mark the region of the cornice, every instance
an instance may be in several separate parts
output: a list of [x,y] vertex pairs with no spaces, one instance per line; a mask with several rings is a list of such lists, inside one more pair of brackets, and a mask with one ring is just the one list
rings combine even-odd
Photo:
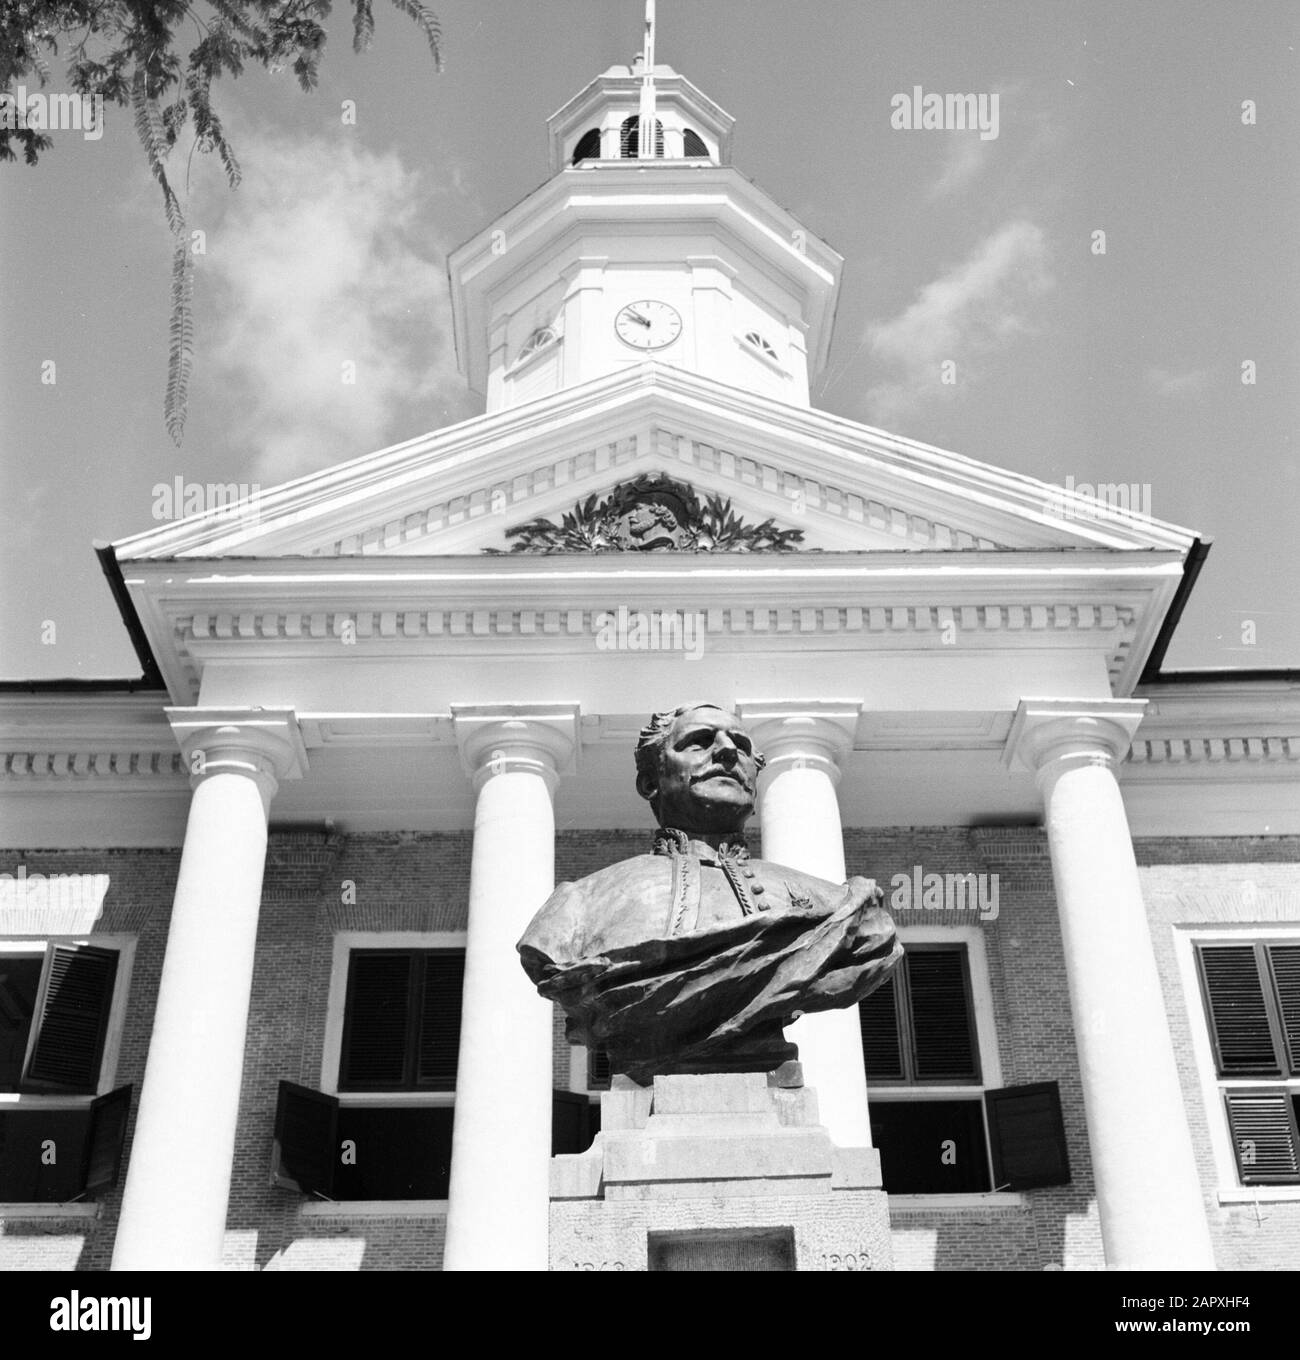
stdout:
[[[0,795],[37,796],[52,792],[112,795],[165,792],[188,798],[189,773],[165,715],[163,695],[141,705],[130,732],[125,731],[115,699],[75,707],[41,700],[42,713],[13,713],[20,705],[8,696],[0,696]],[[1260,709],[1252,718],[1248,699],[1237,709],[1177,725],[1148,709],[1119,774],[1124,785],[1178,782],[1229,784],[1274,781],[1300,782],[1300,722],[1281,722]],[[888,751],[986,751],[992,759],[1006,746],[1013,715],[1008,711],[937,712],[914,710],[892,712],[865,710],[857,721],[851,750],[869,758]],[[304,748],[342,751],[409,747],[452,748],[458,744],[452,712],[413,713],[303,713],[298,717]],[[585,715],[574,735],[575,748],[599,744],[631,749],[645,715]],[[789,641],[800,646],[800,635],[791,631]]]
[[504,412],[478,417],[260,493],[242,521],[225,509],[154,528],[115,545],[122,566],[149,558],[451,552],[503,543],[501,525],[546,514],[635,471],[660,470],[680,476],[702,475],[711,490],[750,497],[768,513],[852,536],[844,547],[880,544],[941,549],[1059,547],[1143,548],[1187,553],[1196,536],[1174,525],[1086,503],[1042,482],[816,410],[779,401],[649,360],[620,374],[603,377]]

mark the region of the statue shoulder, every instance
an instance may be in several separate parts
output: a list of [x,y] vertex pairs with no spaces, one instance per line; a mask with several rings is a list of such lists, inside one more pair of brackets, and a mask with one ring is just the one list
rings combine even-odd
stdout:
[[581,957],[610,943],[611,927],[617,936],[617,923],[628,919],[630,909],[647,898],[649,888],[671,879],[671,865],[665,858],[647,854],[620,861],[576,880],[561,882],[555,889],[533,919],[518,947],[540,952],[554,959]]

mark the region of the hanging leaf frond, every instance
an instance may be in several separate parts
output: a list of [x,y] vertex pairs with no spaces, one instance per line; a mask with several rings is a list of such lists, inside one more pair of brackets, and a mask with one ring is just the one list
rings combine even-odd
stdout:
[[367,50],[371,47],[374,31],[374,20],[371,0],[354,0],[354,38],[353,43],[354,51],[359,53]]
[[149,94],[144,67],[137,66],[133,76],[131,94],[135,128],[145,152],[149,167],[162,191],[168,226],[175,235],[183,232],[185,225],[183,212],[168,180],[163,160],[169,149],[163,118],[155,98]]
[[176,241],[173,253],[170,332],[167,382],[164,413],[167,430],[176,446],[181,445],[187,412],[188,388],[192,365],[193,349],[192,297],[193,287],[193,261],[188,242],[182,237]]
[[422,28],[434,59],[436,71],[441,71],[442,67],[441,38],[441,27],[436,15],[417,0],[392,0],[393,4],[401,11],[413,19]]

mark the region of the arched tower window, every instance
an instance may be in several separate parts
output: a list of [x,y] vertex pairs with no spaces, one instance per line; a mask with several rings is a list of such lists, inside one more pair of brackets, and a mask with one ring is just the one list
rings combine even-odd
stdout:
[[[620,129],[620,155],[624,158],[635,158],[639,156],[639,116],[633,115],[624,120]],[[662,123],[656,119],[655,126],[654,155],[661,158],[664,154],[664,135]]]
[[542,349],[554,344],[558,339],[557,333],[551,326],[544,326],[533,331],[526,340],[519,353],[516,362],[520,363]]
[[599,128],[592,128],[583,134],[576,144],[572,157],[572,163],[576,165],[582,160],[590,158],[599,158],[601,149],[601,134]]
[[684,156],[688,158],[697,157],[709,157],[710,153],[708,147],[700,136],[693,129],[687,128],[684,131]]

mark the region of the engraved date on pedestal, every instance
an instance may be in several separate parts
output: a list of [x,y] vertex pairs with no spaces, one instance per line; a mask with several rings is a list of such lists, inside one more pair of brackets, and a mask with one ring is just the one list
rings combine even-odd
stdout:
[[628,1268],[624,1261],[618,1260],[582,1261],[569,1259],[559,1261],[558,1269],[568,1271],[626,1271]]
[[821,1269],[829,1271],[868,1271],[873,1268],[869,1251],[861,1250],[854,1252],[823,1254],[821,1258]]

